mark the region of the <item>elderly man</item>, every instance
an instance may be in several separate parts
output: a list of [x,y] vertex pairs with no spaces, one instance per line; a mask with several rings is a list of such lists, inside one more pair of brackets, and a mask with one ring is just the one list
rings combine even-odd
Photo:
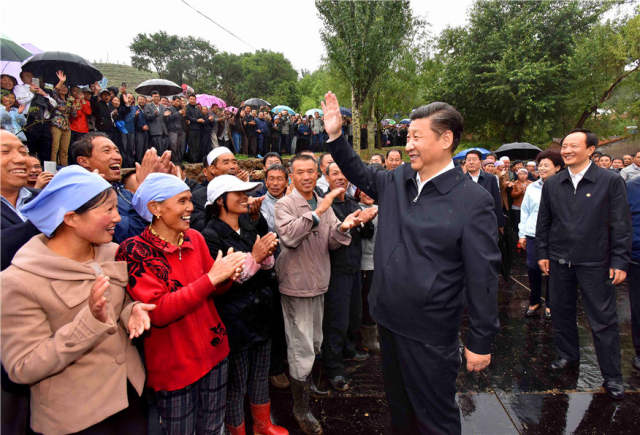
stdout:
[[148,126],[149,126],[149,145],[157,150],[158,153],[163,153],[167,146],[166,139],[168,133],[164,118],[165,107],[160,102],[160,94],[156,91],[152,91],[152,101],[144,106],[143,112]]
[[403,164],[402,157],[402,150],[389,150],[386,154],[385,164],[387,170],[391,171],[395,169]]
[[640,151],[637,151],[634,156],[631,164],[622,169],[620,172],[621,177],[627,182],[635,178],[640,176]]
[[326,170],[329,164],[333,163],[333,159],[330,153],[323,153],[320,157],[318,161],[318,168],[320,172],[320,177],[317,179],[316,186],[323,194],[329,190],[329,185],[326,176]]
[[461,433],[460,414],[455,401],[456,381],[461,360],[459,333],[464,308],[468,306],[470,326],[464,353],[469,371],[482,371],[491,362],[491,343],[498,329],[497,294],[497,270],[500,259],[494,201],[487,191],[454,167],[451,154],[461,140],[463,117],[449,104],[436,102],[412,111],[406,148],[411,163],[390,171],[380,171],[366,166],[341,135],[341,117],[337,98],[329,91],[322,106],[332,155],[346,177],[370,197],[378,200],[380,213],[376,238],[374,283],[369,298],[371,315],[380,327],[385,385],[394,433],[411,434],[441,433],[456,434]]
[[340,223],[331,206],[334,199],[344,192],[343,188],[333,190],[322,199],[314,192],[317,176],[317,166],[314,159],[306,155],[296,155],[291,162],[291,173],[294,189],[292,193],[279,200],[275,206],[275,225],[281,244],[281,252],[276,262],[287,343],[287,351],[293,399],[293,414],[305,434],[322,434],[322,427],[311,412],[309,405],[311,385],[310,376],[316,355],[320,352],[323,337],[322,328],[324,305],[324,295],[328,289],[330,274],[330,251],[350,244],[351,240],[349,230],[361,224],[359,219],[360,211],[350,214]]

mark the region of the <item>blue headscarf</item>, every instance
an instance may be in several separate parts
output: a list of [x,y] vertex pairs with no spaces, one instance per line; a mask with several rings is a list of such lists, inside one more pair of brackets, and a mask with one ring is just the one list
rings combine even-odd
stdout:
[[61,169],[38,195],[21,209],[21,213],[27,217],[38,229],[48,237],[52,235],[57,227],[63,222],[64,216],[67,212],[76,210],[100,193],[112,187],[104,178],[77,165],[72,165]]
[[144,180],[135,193],[132,200],[132,204],[138,214],[147,221],[151,222],[153,217],[151,213],[147,208],[147,204],[152,201],[160,202],[186,191],[190,190],[187,184],[183,182],[180,178],[174,175],[159,173],[150,173]]

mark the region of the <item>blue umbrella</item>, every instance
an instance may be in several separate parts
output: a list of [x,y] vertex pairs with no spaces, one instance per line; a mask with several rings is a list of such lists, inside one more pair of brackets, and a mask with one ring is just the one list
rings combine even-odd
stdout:
[[310,109],[305,112],[305,115],[310,116],[308,115],[314,116],[316,112],[319,113],[319,116],[323,116],[323,112],[321,109],[313,108],[314,109]]
[[474,148],[469,148],[462,151],[456,154],[453,158],[453,160],[457,160],[465,158],[468,152],[472,150],[476,150],[480,152],[481,152],[483,160],[488,154],[492,152],[488,150],[483,148],[477,147],[472,147]]
[[342,115],[348,117],[352,117],[352,113],[351,110],[344,107],[340,107],[340,111]]
[[291,115],[295,115],[296,112],[292,109],[290,107],[283,105],[279,105],[270,110],[272,111],[270,112],[277,113],[281,113],[283,110],[288,112]]
[[407,124],[407,125],[411,123],[411,120],[409,119],[404,119],[400,121],[399,124]]

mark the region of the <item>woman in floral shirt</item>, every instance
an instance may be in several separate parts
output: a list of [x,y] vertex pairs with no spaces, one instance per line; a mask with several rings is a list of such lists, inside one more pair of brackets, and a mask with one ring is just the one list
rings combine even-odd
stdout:
[[68,89],[65,84],[66,78],[64,72],[58,70],[57,74],[59,81],[54,90],[53,97],[57,104],[56,108],[51,119],[51,133],[52,137],[51,154],[51,160],[65,167],[68,163],[68,152],[71,136],[71,131],[69,125],[69,116],[77,116],[73,105],[73,101],[68,95]]

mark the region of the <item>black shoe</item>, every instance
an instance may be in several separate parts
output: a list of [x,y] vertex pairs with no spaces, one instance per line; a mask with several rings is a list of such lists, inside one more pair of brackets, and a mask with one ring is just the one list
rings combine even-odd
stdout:
[[324,398],[330,395],[330,391],[321,389],[314,381],[310,381],[310,393],[312,397],[317,398]]
[[368,352],[367,352],[356,350],[354,355],[353,355],[349,357],[345,358],[345,360],[350,361],[358,361],[356,362],[366,361],[369,357],[370,356]]
[[609,397],[615,400],[622,400],[624,397],[624,389],[623,384],[619,382],[614,380],[606,380],[603,385]]
[[539,303],[538,306],[534,309],[528,308],[524,316],[528,318],[536,316],[541,305]]
[[639,371],[640,371],[640,356],[635,356],[637,357],[634,357],[632,364],[635,369]]
[[554,370],[560,370],[576,368],[579,366],[579,361],[573,361],[563,358],[559,358],[551,364],[551,368]]
[[329,381],[333,389],[334,389],[341,392],[345,391],[349,389],[349,384],[344,376],[340,375],[337,376],[329,378]]

